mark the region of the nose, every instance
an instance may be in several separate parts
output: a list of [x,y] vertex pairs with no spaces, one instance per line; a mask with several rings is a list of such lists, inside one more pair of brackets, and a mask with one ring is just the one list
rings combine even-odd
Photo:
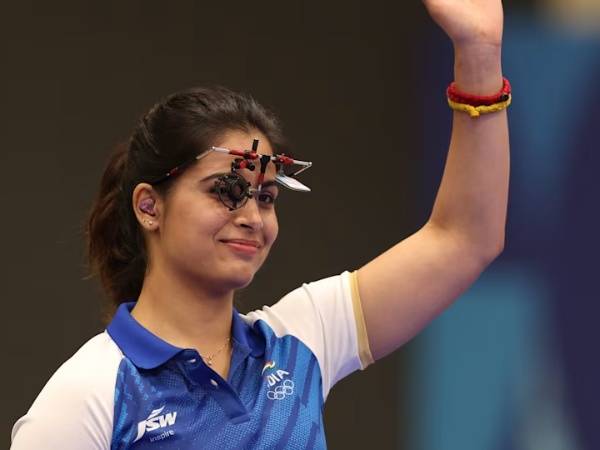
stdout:
[[236,215],[234,222],[237,225],[242,227],[249,228],[252,230],[257,231],[262,229],[264,224],[257,201],[256,196],[251,197],[244,206],[234,211]]

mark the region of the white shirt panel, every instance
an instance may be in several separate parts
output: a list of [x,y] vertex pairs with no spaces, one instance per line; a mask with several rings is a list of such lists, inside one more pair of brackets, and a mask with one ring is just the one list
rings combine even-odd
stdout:
[[103,332],[93,337],[57,370],[42,390],[25,416],[19,419],[13,427],[11,450],[30,450],[46,448],[65,450],[110,450],[113,425],[114,399],[117,371],[123,355],[107,333]]
[[340,275],[305,284],[286,295],[271,307],[266,306],[261,310],[253,311],[242,317],[248,321],[264,320],[273,330],[277,336],[291,335],[299,339],[313,352],[319,364],[323,382],[323,399],[327,398],[328,393],[335,383],[357,369],[362,368],[359,353],[356,322],[353,311],[349,272],[345,272]]

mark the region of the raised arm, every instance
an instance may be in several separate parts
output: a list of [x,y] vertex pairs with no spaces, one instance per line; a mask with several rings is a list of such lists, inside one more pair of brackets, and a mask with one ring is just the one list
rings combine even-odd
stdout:
[[[430,218],[421,229],[358,270],[358,283],[371,351],[375,359],[381,358],[409,340],[447,307],[476,280],[481,273],[502,251],[504,243],[509,177],[509,143],[506,110],[471,118],[466,112],[454,112],[450,146],[442,180]],[[453,41],[455,54],[454,78],[459,91],[475,95],[492,95],[502,88],[501,51],[503,16],[501,0],[423,0],[430,15]]]

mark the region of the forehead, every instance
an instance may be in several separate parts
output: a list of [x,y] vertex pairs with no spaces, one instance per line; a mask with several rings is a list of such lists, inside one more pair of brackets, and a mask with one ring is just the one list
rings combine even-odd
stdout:
[[[240,130],[233,130],[225,133],[212,144],[215,146],[238,150],[251,150],[254,139],[258,139],[259,143],[257,150],[258,153],[272,155],[273,150],[269,141],[262,133],[257,130],[244,131]],[[200,177],[204,177],[216,173],[230,171],[232,162],[236,156],[215,152],[211,152],[201,159],[198,164],[193,165],[189,171],[191,176]],[[275,164],[270,163],[267,167],[267,176],[275,177]],[[260,166],[257,160],[254,173],[258,172]],[[245,169],[241,172],[253,173]]]

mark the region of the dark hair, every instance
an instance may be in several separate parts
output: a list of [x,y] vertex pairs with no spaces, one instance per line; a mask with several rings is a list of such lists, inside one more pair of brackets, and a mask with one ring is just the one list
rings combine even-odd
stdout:
[[[248,131],[254,127],[267,137],[272,147],[283,152],[284,141],[280,126],[275,116],[264,108],[251,97],[222,87],[196,88],[173,94],[153,106],[139,121],[127,143],[118,144],[111,155],[101,180],[99,193],[90,211],[85,227],[90,276],[98,276],[109,300],[105,320],[110,320],[118,305],[139,296],[147,267],[147,255],[144,238],[132,208],[131,201],[134,188],[140,182],[151,182],[162,177],[168,171],[192,158],[215,143],[219,136],[230,130]],[[167,195],[176,178],[154,185],[160,195]]]

